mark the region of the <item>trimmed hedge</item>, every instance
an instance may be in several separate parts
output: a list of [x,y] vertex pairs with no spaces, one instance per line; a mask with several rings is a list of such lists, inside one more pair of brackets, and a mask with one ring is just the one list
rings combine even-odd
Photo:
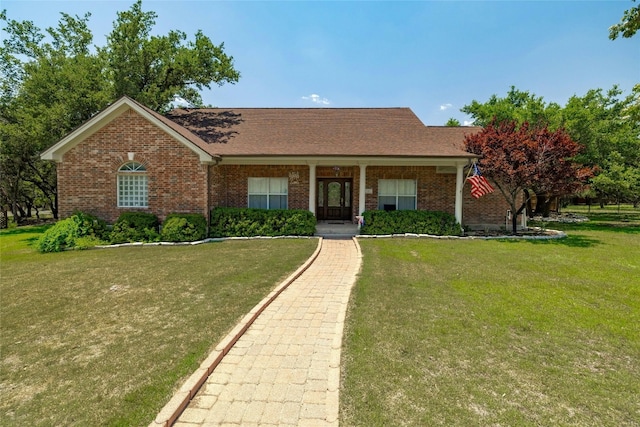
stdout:
[[205,239],[207,235],[207,227],[206,218],[200,214],[170,214],[164,221],[160,235],[162,241],[175,242],[179,242],[196,241]]
[[275,210],[244,208],[214,208],[211,213],[210,236],[215,237],[241,237],[264,236],[285,236],[289,235],[302,236],[312,236],[315,232],[316,221],[314,215],[308,210]]
[[110,239],[111,243],[147,242],[157,241],[160,236],[158,232],[159,221],[156,215],[150,213],[140,212],[123,212],[115,223],[111,232]]
[[444,212],[434,211],[402,210],[391,211],[375,210],[363,212],[364,222],[364,226],[361,227],[360,234],[369,235],[382,235],[412,233],[417,234],[446,235],[461,235],[461,227],[453,215]]
[[106,226],[106,222],[92,215],[81,212],[76,212],[71,216],[63,220],[59,221],[45,232],[40,238],[37,243],[37,247],[40,252],[59,252],[65,249],[73,248],[78,249],[84,249],[104,243],[102,240],[107,238],[108,232]]

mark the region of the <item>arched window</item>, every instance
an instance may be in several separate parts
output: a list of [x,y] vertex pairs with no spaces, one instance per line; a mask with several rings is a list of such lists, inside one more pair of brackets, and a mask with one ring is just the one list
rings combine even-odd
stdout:
[[128,162],[121,166],[118,171],[117,183],[118,187],[117,191],[118,207],[148,207],[148,183],[146,169],[143,164],[136,162]]

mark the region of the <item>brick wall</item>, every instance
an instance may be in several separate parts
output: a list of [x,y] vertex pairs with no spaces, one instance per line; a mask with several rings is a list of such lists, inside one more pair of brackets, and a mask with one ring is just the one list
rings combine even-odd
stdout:
[[309,167],[305,165],[211,165],[210,170],[210,192],[209,196],[211,207],[247,207],[248,201],[248,178],[273,177],[288,178],[288,209],[309,209]]
[[487,227],[494,228],[506,225],[505,224],[506,211],[510,209],[509,206],[501,192],[497,188],[493,193],[483,196],[478,199],[473,198],[470,193],[470,184],[466,182],[463,191],[463,224],[475,229]]
[[436,174],[436,167],[412,166],[369,166],[366,170],[366,189],[372,189],[372,195],[367,195],[366,202],[366,210],[378,209],[378,179],[405,179],[416,180],[417,184],[417,206],[419,210],[442,211],[454,214],[455,202],[455,174]]
[[[141,211],[154,213],[162,220],[170,213],[207,213],[205,184],[209,166],[200,164],[199,158],[195,153],[154,125],[130,109],[78,145],[67,152],[58,166],[58,187],[60,216],[66,217],[72,214],[75,209],[91,213],[112,224],[123,211]],[[148,181],[148,208],[117,208],[117,171],[128,159],[128,152],[135,153],[134,160],[146,165]]]
[[[394,167],[368,166],[366,172],[366,187],[374,192],[366,197],[366,210],[377,209],[378,203],[378,179],[411,179],[417,181],[417,206],[419,210],[441,211],[455,215],[455,200],[456,174],[450,174],[436,173],[436,167],[413,166],[409,167],[392,166]],[[499,226],[504,225],[506,211],[510,208],[501,193],[497,190],[493,193],[475,200],[470,194],[470,184],[466,183],[463,189],[463,225],[470,226],[474,228],[489,226]]]

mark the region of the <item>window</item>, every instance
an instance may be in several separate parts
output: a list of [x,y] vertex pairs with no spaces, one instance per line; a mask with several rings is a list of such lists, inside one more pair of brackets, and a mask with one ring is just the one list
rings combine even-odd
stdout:
[[118,171],[117,182],[117,199],[118,207],[148,207],[148,183],[146,169],[143,164],[136,162],[129,162],[120,167]]
[[378,182],[378,210],[416,210],[417,189],[416,180],[394,179],[380,179]]
[[274,209],[287,209],[288,201],[288,178],[248,178],[248,208]]

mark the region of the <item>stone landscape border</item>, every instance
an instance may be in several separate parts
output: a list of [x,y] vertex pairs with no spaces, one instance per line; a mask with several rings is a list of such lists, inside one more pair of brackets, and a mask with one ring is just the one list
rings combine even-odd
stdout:
[[[358,235],[352,236],[360,239],[381,238],[397,238],[401,237],[410,238],[423,238],[453,240],[491,240],[500,239],[544,240],[559,239],[566,238],[567,234],[561,230],[544,229],[537,227],[530,227],[528,229],[546,233],[545,235],[509,235],[487,236],[446,236],[426,234],[406,233],[382,235]],[[285,239],[311,239],[316,238],[323,239],[319,236],[256,236],[252,237],[240,237],[208,238],[203,240],[191,242],[155,242],[147,243],[141,242],[116,244],[110,245],[98,245],[94,247],[99,249],[136,246],[179,246],[198,245],[206,243],[227,241],[232,240],[252,240]]]
[[543,235],[508,235],[486,236],[445,236],[425,234],[406,233],[402,234],[378,235],[357,235],[356,237],[361,239],[374,238],[395,238],[399,237],[412,238],[424,238],[450,240],[501,240],[505,239],[514,240],[543,240],[560,239],[568,237],[566,233],[558,230],[544,229],[537,227],[530,227],[529,229],[541,232],[548,233]]

